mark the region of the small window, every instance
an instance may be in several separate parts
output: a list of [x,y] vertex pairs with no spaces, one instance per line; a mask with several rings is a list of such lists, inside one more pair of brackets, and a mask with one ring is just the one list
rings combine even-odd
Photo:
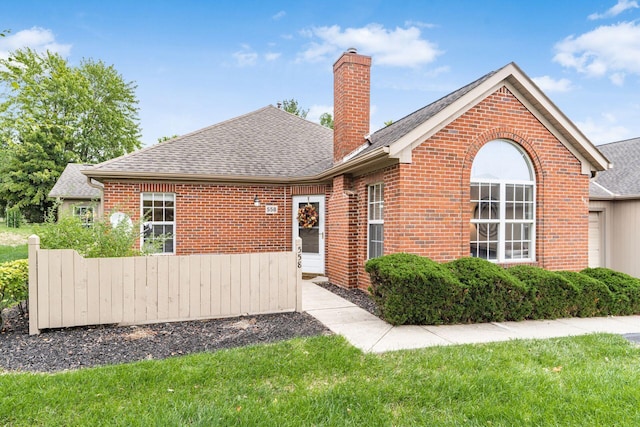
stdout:
[[384,254],[384,190],[382,182],[374,185],[369,186],[368,191],[368,259],[379,257]]
[[494,140],[484,145],[475,157],[472,168],[470,194],[471,221],[470,234],[470,255],[498,262],[531,261],[535,259],[534,247],[535,239],[535,179],[529,158],[521,149],[508,141]]
[[175,235],[175,193],[142,193],[141,208],[141,215],[142,219],[141,232],[142,236],[141,243],[142,248],[152,252],[170,254],[175,253],[175,247],[174,243]]
[[74,216],[78,217],[82,221],[83,226],[88,227],[92,226],[94,221],[94,206],[77,205],[79,206],[74,206],[73,211]]

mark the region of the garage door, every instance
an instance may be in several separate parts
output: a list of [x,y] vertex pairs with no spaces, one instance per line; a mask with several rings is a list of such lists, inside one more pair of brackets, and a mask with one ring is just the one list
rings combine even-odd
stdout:
[[589,267],[595,268],[604,266],[604,263],[602,262],[604,250],[603,246],[604,242],[602,236],[601,212],[597,211],[589,212]]

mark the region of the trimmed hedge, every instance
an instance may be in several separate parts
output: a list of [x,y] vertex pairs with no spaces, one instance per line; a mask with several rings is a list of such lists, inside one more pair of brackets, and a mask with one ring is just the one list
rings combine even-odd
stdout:
[[608,314],[615,315],[627,315],[640,313],[640,280],[629,275],[606,268],[588,268],[582,271],[582,273],[600,281],[606,285],[613,294],[613,299]]
[[558,271],[557,273],[561,275],[572,283],[578,290],[571,312],[571,316],[584,317],[595,317],[609,314],[612,311],[613,295],[607,286],[601,281],[582,273],[567,271]]
[[461,322],[463,313],[463,302],[467,288],[460,283],[446,267],[427,258],[404,253],[399,253],[371,259],[367,262],[365,268],[371,279],[371,285],[369,290],[380,311],[383,318],[393,325],[410,324],[434,324],[457,323]]
[[532,310],[532,306],[529,300],[529,289],[524,283],[499,266],[484,259],[467,257],[458,259],[450,262],[445,265],[463,285],[467,286],[468,290],[464,303],[465,309],[463,317],[464,321],[474,323],[513,320],[522,320],[528,317]]
[[561,275],[555,272],[544,270],[543,268],[526,265],[519,265],[506,269],[509,273],[524,282],[529,287],[532,300],[532,311],[529,317],[532,319],[553,319],[571,316],[574,303],[579,292],[578,288],[570,281]]
[[402,253],[383,256],[368,261],[365,268],[371,278],[370,292],[384,319],[393,324],[443,324],[533,319],[551,319],[576,316],[581,317],[640,314],[640,280],[626,274],[604,268],[586,269],[579,273],[566,271],[553,272],[529,265],[518,265],[505,269],[481,258],[463,258],[443,264],[415,255]]

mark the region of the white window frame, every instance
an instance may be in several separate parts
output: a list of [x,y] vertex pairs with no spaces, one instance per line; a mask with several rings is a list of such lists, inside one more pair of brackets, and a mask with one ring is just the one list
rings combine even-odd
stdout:
[[[142,192],[140,198],[140,216],[141,220],[140,229],[140,248],[143,249],[146,241],[144,234],[145,232],[145,225],[155,226],[154,225],[164,226],[171,225],[173,229],[172,239],[173,243],[171,252],[165,252],[163,244],[163,251],[156,253],[159,255],[174,255],[176,251],[176,215],[177,211],[176,206],[176,194],[169,192]],[[157,197],[161,197],[164,202],[166,196],[170,196],[173,200],[173,221],[153,221],[145,218],[144,206],[144,202],[148,196],[151,196],[152,203]]]
[[[509,141],[503,140],[498,140],[511,145],[521,153],[527,164],[532,180],[494,179],[477,179],[471,178],[470,189],[473,184],[492,185],[499,185],[499,197],[495,200],[498,205],[498,218],[489,220],[483,219],[475,219],[473,211],[471,214],[471,223],[476,229],[476,233],[479,224],[494,224],[498,225],[497,252],[496,258],[480,257],[493,262],[504,264],[509,263],[534,262],[536,258],[536,222],[537,200],[537,193],[535,177],[531,161],[528,156],[521,148]],[[506,219],[506,200],[507,194],[506,190],[508,185],[521,185],[527,187],[531,187],[532,197],[532,201],[510,201],[512,202],[531,203],[532,217],[528,219]],[[530,240],[520,240],[520,242],[528,242],[529,246],[528,251],[528,257],[515,257],[507,258],[506,249],[506,232],[507,226],[513,224],[530,225]],[[482,242],[478,239],[474,241],[470,239],[470,252],[471,256],[481,257],[476,254],[474,255],[471,249],[471,245],[475,242]]]
[[[83,204],[79,205],[72,205],[73,210],[72,212],[74,216],[80,219],[84,227],[89,227],[93,225],[96,209],[94,205],[88,205]],[[87,216],[87,212],[91,212],[91,214]]]
[[[370,251],[372,240],[372,236],[370,235],[371,225],[382,225],[382,241],[375,241],[381,245],[381,252],[378,256],[382,256],[384,253],[384,183],[380,182],[368,186],[367,199],[367,260],[372,258]],[[371,218],[375,212],[380,212],[379,218]],[[380,199],[375,199],[376,194],[380,194]],[[372,201],[372,195],[374,199]]]

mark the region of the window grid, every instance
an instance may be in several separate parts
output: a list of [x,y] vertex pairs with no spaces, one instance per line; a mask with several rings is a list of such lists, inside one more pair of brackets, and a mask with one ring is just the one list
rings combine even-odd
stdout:
[[368,197],[368,259],[379,257],[384,254],[384,190],[382,182],[369,186]]
[[141,232],[143,237],[141,240],[141,247],[146,248],[153,247],[158,239],[160,239],[159,247],[157,249],[158,253],[171,254],[175,253],[174,241],[175,229],[175,193],[142,193],[141,208],[141,216],[143,220]]
[[[471,220],[470,239],[470,255],[497,262],[512,261],[530,261],[535,259],[534,247],[535,237],[535,181],[522,181],[515,179],[498,179],[501,177],[482,175],[472,179],[470,187]],[[499,141],[518,150],[527,162],[527,174],[532,177],[530,166],[527,156],[519,149],[506,141]]]

